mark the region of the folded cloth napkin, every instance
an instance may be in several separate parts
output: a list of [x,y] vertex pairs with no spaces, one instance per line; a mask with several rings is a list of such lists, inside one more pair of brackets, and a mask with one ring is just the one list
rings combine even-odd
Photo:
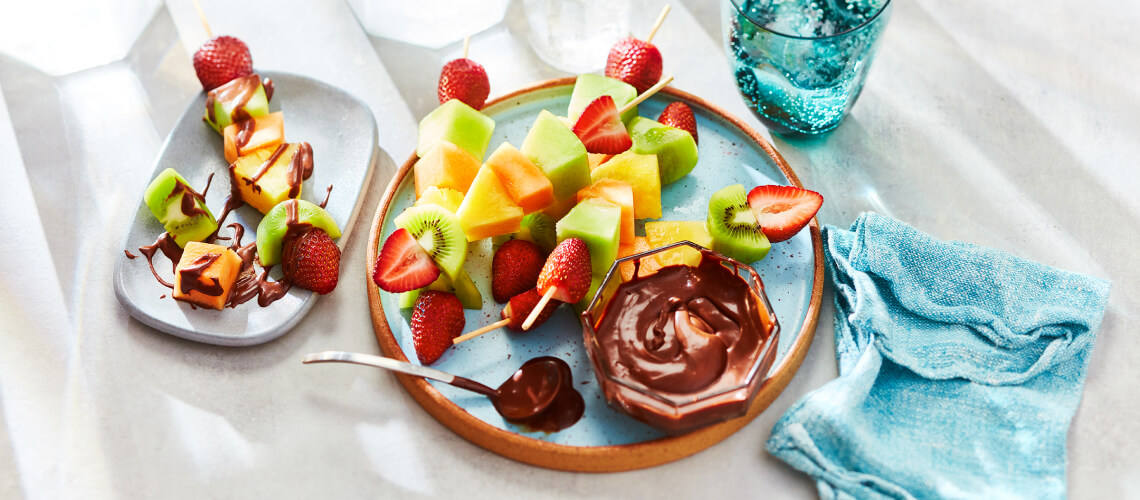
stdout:
[[1066,494],[1066,432],[1080,400],[1087,365],[1110,288],[1109,282],[1023,260],[996,250],[958,242],[941,242],[897,220],[875,214],[862,214],[849,231],[830,226],[823,228],[824,253],[835,291],[837,353],[840,376],[797,402],[775,425],[767,445],[769,452],[815,478],[821,498],[1063,498]]

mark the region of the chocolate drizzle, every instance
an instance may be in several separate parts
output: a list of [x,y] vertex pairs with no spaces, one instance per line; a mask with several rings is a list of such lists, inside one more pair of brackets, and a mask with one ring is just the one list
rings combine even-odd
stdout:
[[313,151],[311,145],[306,142],[302,142],[297,147],[287,169],[286,178],[290,188],[288,197],[295,198],[299,195],[302,183],[312,175],[313,169]]
[[188,265],[178,270],[179,277],[180,291],[183,295],[187,295],[192,291],[196,291],[205,295],[215,297],[219,296],[226,291],[221,285],[219,280],[215,277],[209,278],[212,283],[203,283],[202,278],[203,273],[221,256],[217,253],[208,253],[198,257]]
[[[276,148],[270,157],[261,165],[252,178],[244,178],[240,180],[251,187],[254,192],[259,193],[262,191],[261,186],[257,183],[272,167],[284,153],[288,148],[288,144],[283,143]],[[236,163],[231,167],[231,171],[236,178]]]
[[256,120],[252,119],[242,121],[239,125],[238,130],[235,136],[234,141],[238,156],[242,155],[243,149],[248,143],[256,129]]
[[209,187],[210,182],[212,182],[213,174],[211,173],[205,190],[200,194],[187,185],[180,181],[176,180],[175,185],[173,189],[166,199],[168,200],[183,193],[180,202],[180,209],[183,214],[188,217],[192,217],[206,214],[204,194]]
[[[208,92],[206,102],[206,111],[209,122],[217,124],[217,120],[215,107],[218,101],[230,104],[230,113],[231,123],[236,123],[250,118],[246,106],[262,83],[259,76],[254,74],[236,78]],[[270,94],[267,90],[267,99]]]
[[330,197],[333,186],[330,184],[327,188],[326,192],[326,196],[325,199],[318,205],[322,208],[326,208],[328,202]]
[[275,91],[275,87],[274,83],[272,79],[267,77],[262,80],[262,84],[265,92],[267,101],[271,101]]
[[182,248],[178,246],[173,237],[168,233],[164,232],[153,244],[144,246],[139,248],[140,253],[146,256],[151,272],[160,283],[168,288],[173,289],[174,285],[168,282],[159,276],[154,266],[153,259],[156,252],[160,250],[172,263],[172,269],[177,266],[183,252]]

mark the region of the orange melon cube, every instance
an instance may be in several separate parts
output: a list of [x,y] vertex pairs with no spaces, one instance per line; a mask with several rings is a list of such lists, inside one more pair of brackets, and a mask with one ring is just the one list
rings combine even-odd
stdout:
[[543,172],[533,162],[510,143],[504,142],[492,154],[486,161],[486,165],[490,167],[497,175],[516,204],[522,208],[525,214],[532,213],[545,208],[554,202],[553,185]]
[[571,196],[561,200],[556,200],[554,203],[542,210],[542,212],[556,221],[562,219],[575,205],[576,207],[578,201],[576,196]]
[[[617,255],[618,259],[650,250],[651,248],[646,238],[640,236],[636,236],[632,244],[625,244],[619,245]],[[662,267],[655,254],[652,256],[644,257],[640,259],[638,270],[638,276],[643,277],[654,273]],[[634,278],[635,265],[634,261],[620,263],[619,268],[624,281],[630,281]]]
[[413,165],[416,194],[418,199],[427,188],[433,186],[452,189],[466,194],[481,166],[480,161],[463,149],[448,141],[440,140],[422,157]]
[[499,178],[490,167],[484,166],[477,173],[456,213],[462,228],[469,242],[489,237],[517,232],[521,227],[521,221],[524,215],[522,208],[516,205]]
[[218,245],[192,241],[186,244],[182,256],[175,269],[175,279],[173,297],[177,300],[188,302],[202,307],[220,310],[224,308],[242,265],[242,260],[232,249]]
[[284,142],[283,114],[279,111],[228,125],[223,129],[224,147],[224,152],[227,162],[232,163],[236,161],[238,157],[246,155],[253,151],[264,148],[274,148]]
[[615,156],[611,154],[593,153],[588,153],[587,157],[590,169],[592,170],[598,166],[606,162]]
[[600,198],[615,204],[621,208],[620,234],[620,243],[625,244],[633,244],[635,235],[633,188],[628,182],[611,179],[602,179],[578,191],[577,198],[579,202],[588,198]]

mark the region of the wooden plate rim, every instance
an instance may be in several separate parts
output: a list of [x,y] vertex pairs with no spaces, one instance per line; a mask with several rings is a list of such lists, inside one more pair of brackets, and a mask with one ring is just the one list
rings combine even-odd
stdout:
[[[745,416],[700,429],[686,434],[630,444],[602,446],[573,446],[543,441],[498,428],[473,416],[444,396],[424,379],[400,374],[395,375],[411,396],[434,418],[464,438],[488,450],[518,461],[551,469],[585,472],[608,472],[647,468],[681,459],[714,445],[746,425],[772,403],[798,370],[814,337],[821,305],[824,275],[822,241],[818,222],[814,217],[809,226],[815,260],[812,294],[801,329],[783,362],[773,367]],[[383,221],[399,187],[417,159],[414,151],[394,175],[384,194],[371,227],[365,269],[371,316],[377,340],[384,355],[403,361],[408,360],[392,333],[382,306],[378,288],[371,278],[372,264],[376,260]],[[792,184],[802,188],[798,178],[784,159],[766,139],[741,120],[702,98],[671,87],[665,87],[661,93],[706,109],[741,130],[763,149]],[[484,109],[531,92],[574,84],[575,76],[540,82],[488,101]]]

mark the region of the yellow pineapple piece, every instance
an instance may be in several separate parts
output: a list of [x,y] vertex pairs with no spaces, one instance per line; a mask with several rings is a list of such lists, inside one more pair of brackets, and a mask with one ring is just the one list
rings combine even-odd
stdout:
[[524,213],[522,208],[516,205],[499,178],[491,168],[485,165],[477,173],[456,213],[468,241],[474,241],[488,237],[516,232],[520,229]]
[[[687,240],[707,248],[712,248],[712,239],[704,221],[653,221],[645,223],[645,229],[647,242],[651,248],[658,248],[680,241]],[[682,264],[696,267],[701,259],[701,253],[690,247],[680,247],[656,255],[658,262],[663,266]]]
[[612,179],[626,182],[632,186],[634,201],[634,219],[654,218],[662,217],[661,198],[661,188],[657,157],[653,155],[643,155],[627,151],[613,157],[608,161],[594,168],[591,172],[592,183],[604,179]]
[[434,186],[427,188],[415,203],[416,206],[428,204],[435,204],[440,206],[453,213],[457,212],[458,208],[462,202],[464,195],[463,193],[450,188],[441,188]]
[[264,214],[282,201],[300,196],[303,181],[312,171],[313,160],[312,147],[307,143],[292,143],[281,145],[273,149],[267,148],[259,149],[248,155],[240,157],[230,167],[231,179],[245,202]]

